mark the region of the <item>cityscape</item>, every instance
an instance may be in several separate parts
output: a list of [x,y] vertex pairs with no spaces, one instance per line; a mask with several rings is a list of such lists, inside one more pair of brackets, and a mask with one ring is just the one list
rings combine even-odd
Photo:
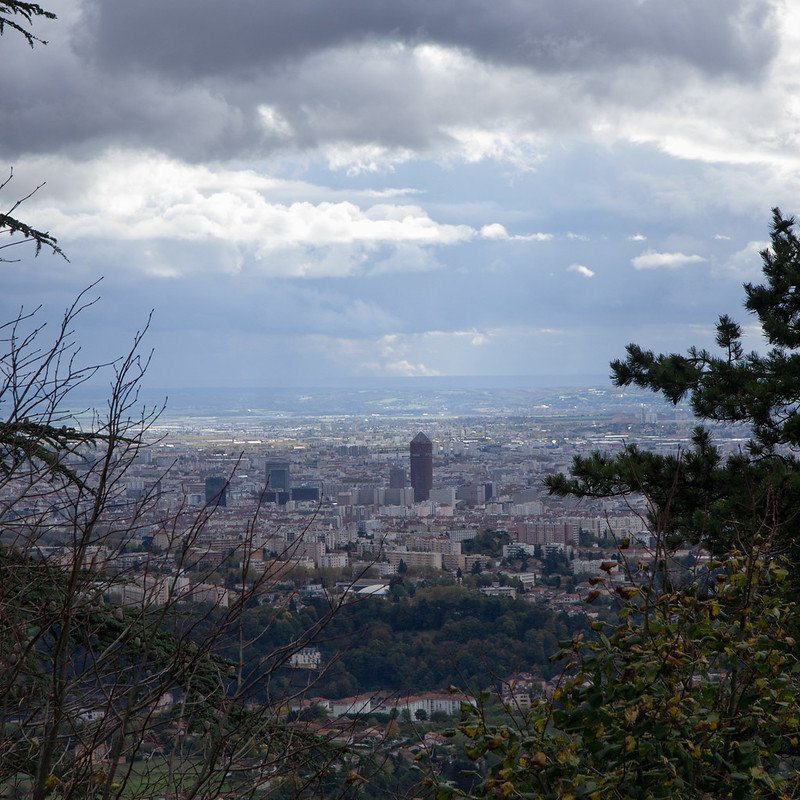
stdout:
[[[622,563],[607,567],[622,540],[633,542],[632,556],[645,561],[652,557],[651,523],[645,498],[636,495],[592,501],[550,496],[542,481],[548,476],[569,472],[573,458],[597,451],[616,453],[635,443],[655,453],[677,454],[687,446],[693,420],[685,407],[666,404],[641,391],[593,387],[514,390],[514,405],[498,391],[498,408],[487,408],[485,390],[459,389],[447,401],[473,410],[468,418],[437,413],[414,418],[417,404],[437,410],[437,399],[418,390],[403,401],[372,389],[369,406],[391,405],[391,414],[357,414],[259,413],[228,400],[228,414],[216,417],[168,407],[149,424],[145,445],[127,467],[110,510],[113,519],[136,519],[125,537],[82,546],[83,567],[117,576],[108,589],[110,600],[123,606],[154,606],[188,601],[226,609],[252,585],[260,586],[258,601],[295,609],[311,597],[389,598],[398,580],[409,583],[439,580],[466,587],[487,597],[519,598],[552,610],[587,619],[586,597],[603,569],[623,584],[631,580]],[[37,530],[36,551],[55,563],[72,564],[76,553],[69,545],[68,521],[60,526],[57,513],[50,512],[47,525]],[[737,425],[714,427],[722,452],[734,452],[745,443],[747,431]],[[321,669],[323,655],[314,647],[298,649],[291,659],[296,667]],[[31,499],[20,522],[20,537],[28,535],[30,517],[40,520],[44,510]],[[3,540],[15,545],[15,525],[6,523]],[[12,482],[3,489],[10,501],[19,487]],[[528,674],[524,683],[527,701],[535,685]],[[692,554],[688,550],[675,553],[676,562]],[[521,414],[524,402],[532,403],[530,415]],[[329,704],[341,708],[342,698],[332,697]],[[368,705],[365,698],[345,701]],[[432,693],[447,688],[431,684]],[[344,401],[337,391],[332,403]]]
[[0,800],[782,800],[800,797],[800,224],[795,216],[800,194],[800,3],[771,0],[660,3],[655,0],[495,0],[263,2],[61,0],[58,4],[0,0],[0,49],[5,67],[0,104],[0,537]]
[[[260,419],[256,412],[245,417],[173,419],[167,410],[149,429],[154,441],[125,473],[126,502],[151,501],[153,514],[213,509],[193,547],[203,564],[226,562],[246,535],[251,552],[243,553],[254,570],[266,570],[269,555],[284,554],[284,560],[307,570],[309,576],[322,569],[361,571],[385,582],[396,574],[401,560],[409,569],[468,573],[478,562],[490,572],[500,568],[500,562],[541,555],[541,548],[555,548],[574,556],[580,549],[580,531],[613,545],[614,537],[640,535],[647,528],[646,509],[636,496],[589,503],[549,496],[542,482],[547,475],[569,472],[572,459],[594,451],[619,452],[628,444],[645,444],[652,452],[675,453],[687,445],[692,418],[683,407],[673,408],[641,392],[621,392],[611,389],[572,389],[569,394],[539,390],[531,394],[548,399],[531,418],[494,411],[487,416],[410,418],[375,415],[362,418],[353,415]],[[462,543],[485,530],[504,530],[510,539],[502,558],[462,553]],[[166,532],[141,526],[140,536],[162,551],[175,547]],[[727,448],[741,446],[747,435],[740,429],[719,429]],[[521,577],[536,589],[534,570]]]

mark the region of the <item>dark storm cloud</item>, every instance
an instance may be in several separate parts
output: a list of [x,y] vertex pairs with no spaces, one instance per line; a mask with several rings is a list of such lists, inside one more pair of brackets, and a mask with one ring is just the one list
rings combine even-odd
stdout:
[[133,3],[112,3],[92,0],[85,30],[87,46],[107,65],[155,70],[178,80],[279,68],[318,50],[377,39],[428,42],[466,48],[482,59],[543,70],[594,69],[603,64],[636,62],[644,58],[683,62],[711,74],[729,73],[745,78],[759,71],[770,59],[774,34],[770,0],[609,0],[601,3],[596,0],[393,0],[239,0],[222,4],[201,0],[143,0]]
[[[331,142],[383,147],[420,153],[452,150],[451,131],[507,121],[513,131],[580,131],[593,110],[654,106],[694,73],[742,82],[760,76],[775,51],[771,0],[678,0],[668,3],[643,0],[493,0],[296,0],[292,1],[237,0],[221,5],[202,0],[143,0],[133,3],[75,0],[76,6],[46,32],[51,44],[31,51],[23,41],[3,40],[1,53],[17,66],[15,81],[8,83],[0,100],[0,155],[12,161],[24,154],[63,151],[80,154],[109,146],[154,149],[188,160],[260,157],[278,152],[307,152]],[[485,63],[521,69],[514,77],[497,70],[472,70],[469,65],[437,67],[389,47],[389,43],[433,43],[460,48]],[[648,78],[631,85],[637,66],[648,71]],[[275,111],[276,125],[265,124],[264,106]],[[524,85],[525,75],[542,77],[534,87]]]

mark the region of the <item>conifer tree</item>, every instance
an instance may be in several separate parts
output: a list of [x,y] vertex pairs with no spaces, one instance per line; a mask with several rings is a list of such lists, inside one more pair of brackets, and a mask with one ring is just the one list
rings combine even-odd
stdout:
[[[629,556],[627,539],[618,542],[619,562],[607,561],[601,571],[622,563],[626,582],[613,581],[607,574],[594,577],[585,602],[616,604],[616,614],[591,623],[596,636],[562,641],[552,660],[565,662],[561,679],[551,695],[533,699],[523,716],[509,706],[500,724],[483,712],[487,692],[474,707],[466,706],[458,732],[467,739],[465,755],[478,765],[476,783],[467,793],[454,783],[431,778],[439,800],[461,797],[525,797],[534,800],[641,798],[704,800],[711,798],[798,797],[800,768],[797,716],[800,669],[797,652],[800,610],[797,600],[800,546],[795,532],[800,495],[800,242],[794,232],[795,220],[774,209],[771,246],[762,252],[764,283],[745,285],[746,309],[757,317],[768,345],[766,353],[744,353],[741,326],[725,315],[717,322],[716,353],[693,347],[685,354],[657,354],[629,344],[626,358],[612,363],[612,379],[617,386],[637,385],[657,392],[676,404],[687,398],[699,422],[688,448],[678,455],[659,455],[631,446],[613,457],[599,452],[573,460],[572,477],[556,476],[548,480],[551,493],[589,497],[643,495],[649,507],[653,563]],[[724,457],[712,441],[714,422],[747,425],[749,441],[740,451]],[[670,549],[683,541],[702,541],[720,556],[688,567],[672,558]]]
[[792,564],[800,564],[800,541],[795,535],[800,499],[800,464],[797,454],[800,443],[800,241],[795,232],[795,219],[774,208],[770,247],[761,252],[764,281],[759,284],[745,283],[745,308],[757,318],[769,348],[765,353],[743,351],[741,326],[726,314],[716,324],[716,352],[692,346],[685,354],[656,354],[630,343],[625,358],[611,363],[612,379],[616,386],[636,385],[659,393],[675,405],[686,398],[699,423],[729,423],[746,425],[750,438],[743,449],[724,458],[712,441],[712,428],[701,425],[695,428],[688,448],[676,456],[652,454],[630,444],[623,453],[613,456],[598,452],[574,459],[571,479],[559,474],[546,481],[552,494],[603,497],[643,493],[652,504],[651,525],[670,534],[672,542],[702,542],[716,552],[726,552],[737,544],[748,545],[755,539],[769,538],[774,551],[787,554]]
[[35,42],[46,44],[45,42],[33,34],[30,28],[35,18],[56,19],[56,14],[35,3],[24,2],[20,0],[6,0],[0,3],[0,36],[8,29],[21,34],[32,48]]
[[[7,234],[4,241],[0,243],[0,251],[27,241],[34,243],[37,256],[43,247],[65,258],[66,257],[54,237],[48,232],[37,229],[17,217],[16,212],[20,205],[37,192],[41,185],[23,197],[15,201],[7,211],[0,210],[0,234]],[[57,18],[55,13],[45,9],[36,3],[22,2],[18,0],[0,1],[0,37],[8,30],[20,34],[32,48],[34,43],[47,44],[44,40],[33,34],[31,27],[37,18],[53,20]],[[9,169],[8,175],[4,180],[0,180],[0,192],[7,187],[13,176],[13,169]],[[0,254],[0,262],[10,260]]]

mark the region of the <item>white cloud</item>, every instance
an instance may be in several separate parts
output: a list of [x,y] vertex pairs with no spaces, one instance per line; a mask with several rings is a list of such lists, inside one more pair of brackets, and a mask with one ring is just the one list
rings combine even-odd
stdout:
[[[30,205],[36,223],[47,229],[58,230],[60,239],[151,240],[214,242],[245,249],[261,262],[261,271],[273,269],[269,257],[278,251],[296,250],[307,254],[305,258],[290,258],[289,274],[301,276],[357,274],[365,266],[364,254],[379,247],[401,247],[426,248],[458,244],[473,239],[478,232],[470,226],[437,223],[418,205],[383,202],[362,206],[348,200],[290,200],[292,185],[248,170],[219,169],[182,163],[157,155],[118,151],[84,164],[53,159],[48,196],[36,196]],[[387,257],[382,260],[382,270],[404,267]],[[422,259],[418,250],[415,262],[425,261],[424,269],[432,268],[431,259]],[[286,263],[273,267],[286,275]],[[327,252],[314,256],[309,254],[315,249]],[[341,248],[351,248],[343,258]]]
[[409,187],[405,187],[403,188],[370,189],[363,192],[364,196],[385,199],[401,196],[416,195],[421,195],[425,193],[425,190]]
[[526,133],[514,131],[514,125],[510,123],[506,129],[487,129],[482,127],[454,126],[442,126],[442,132],[452,139],[454,146],[447,157],[448,161],[454,158],[470,163],[474,163],[488,159],[509,163],[522,172],[535,170],[542,162],[544,158],[542,151],[543,140]]
[[323,151],[329,167],[332,171],[345,170],[348,175],[352,177],[363,174],[389,172],[393,171],[395,167],[414,159],[414,153],[408,148],[392,148],[375,144],[353,144],[345,142],[334,142],[323,147]]
[[635,269],[640,270],[662,268],[677,268],[682,267],[688,264],[702,262],[706,259],[698,255],[687,255],[683,253],[662,253],[649,250],[644,253],[632,259],[631,262]]
[[[562,344],[568,339],[571,343],[576,334],[570,331],[524,326],[509,326],[486,329],[434,329],[385,333],[376,339],[351,340],[351,349],[346,349],[348,368],[357,362],[373,374],[390,375],[450,375],[471,374],[470,369],[487,374],[509,374],[525,370],[520,361],[519,350],[532,354],[531,358],[548,360],[547,371],[557,371],[565,365],[559,362],[565,358],[572,359],[582,350],[578,344],[566,354]],[[343,361],[340,354],[346,351],[339,347],[334,356],[337,361]],[[552,347],[560,347],[559,356],[553,355]]]
[[753,280],[757,281],[762,278],[762,261],[760,253],[771,245],[769,241],[750,241],[741,249],[730,256],[721,267],[714,271],[718,274],[724,274],[735,277],[739,280]]
[[553,239],[553,234],[547,233],[537,233],[533,234],[529,234],[517,235],[511,238],[516,240],[539,241],[549,241]]
[[567,269],[567,271],[576,272],[588,278],[592,278],[596,273],[584,265],[576,264],[571,264]]
[[585,234],[579,234],[571,232],[567,232],[567,238],[571,240],[586,241],[590,241],[590,237]]
[[515,235],[509,234],[503,225],[498,223],[491,223],[483,226],[480,231],[481,237],[486,239],[516,241],[551,241],[554,235],[547,233],[523,234]]
[[629,241],[646,241],[647,239],[648,238],[644,235],[640,234],[633,234],[635,235],[628,236],[627,239]]
[[482,227],[480,232],[482,237],[488,239],[508,239],[509,235],[504,226],[498,223],[492,223]]
[[377,352],[372,353],[373,359],[371,368],[382,374],[407,377],[436,375],[441,374],[438,370],[431,368],[420,362],[414,363],[407,358],[408,349],[420,349],[414,344],[419,337],[393,333],[383,335],[377,342]]
[[264,130],[268,133],[285,139],[291,137],[293,133],[291,126],[285,118],[274,106],[266,105],[262,105],[257,110]]
[[427,376],[435,376],[441,374],[437,370],[428,368],[423,364],[413,364],[406,360],[394,362],[385,365],[384,369],[391,375],[402,377]]
[[719,234],[715,234],[713,238],[716,240],[730,240],[731,237],[726,235]]

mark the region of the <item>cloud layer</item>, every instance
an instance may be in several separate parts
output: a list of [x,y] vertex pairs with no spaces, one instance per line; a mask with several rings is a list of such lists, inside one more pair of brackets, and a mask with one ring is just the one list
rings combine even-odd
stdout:
[[30,49],[20,37],[2,36],[0,54],[15,71],[0,97],[0,161],[14,167],[14,180],[3,192],[6,207],[46,180],[24,207],[27,220],[54,233],[71,257],[69,266],[43,257],[5,266],[1,313],[44,301],[55,315],[78,290],[102,274],[107,312],[96,309],[90,324],[97,347],[118,347],[154,306],[154,382],[195,385],[326,380],[337,376],[599,372],[632,339],[662,350],[711,341],[710,319],[741,307],[741,280],[757,280],[771,205],[793,211],[800,196],[800,12],[776,0],[609,0],[544,0],[535,4],[465,0],[374,2],[351,0],[284,3],[242,0],[220,7],[204,0],[124,3],[62,0],[58,19],[36,29],[50,44]]

